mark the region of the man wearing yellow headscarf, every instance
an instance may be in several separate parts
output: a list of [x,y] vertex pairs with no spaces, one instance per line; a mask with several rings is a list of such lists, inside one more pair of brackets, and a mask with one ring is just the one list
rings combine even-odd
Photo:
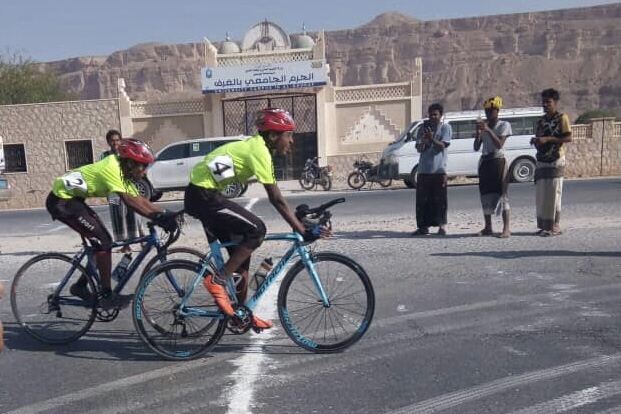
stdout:
[[503,230],[499,237],[506,238],[510,236],[510,228],[509,224],[510,212],[507,193],[508,179],[508,168],[503,149],[506,139],[512,134],[511,123],[499,119],[499,112],[502,106],[502,97],[497,96],[485,100],[484,105],[486,120],[480,119],[477,126],[474,143],[474,151],[483,150],[480,158],[478,171],[479,181],[479,188],[485,224],[483,229],[477,235],[484,236],[493,234],[491,215],[495,212],[499,215],[502,211],[503,225]]

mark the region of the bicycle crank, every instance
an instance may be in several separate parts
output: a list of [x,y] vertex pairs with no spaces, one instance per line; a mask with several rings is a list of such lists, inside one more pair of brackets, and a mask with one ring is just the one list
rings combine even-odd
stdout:
[[227,323],[227,328],[231,333],[236,334],[243,334],[249,331],[252,327],[252,311],[247,307],[243,305],[234,305],[236,315],[228,318]]

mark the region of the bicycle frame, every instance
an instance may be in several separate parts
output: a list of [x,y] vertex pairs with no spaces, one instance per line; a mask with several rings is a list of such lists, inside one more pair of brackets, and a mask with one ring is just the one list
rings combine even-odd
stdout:
[[[113,242],[112,248],[116,248],[139,243],[146,243],[136,257],[132,260],[121,280],[120,279],[112,291],[118,293],[122,290],[146,257],[151,251],[154,248],[158,249],[158,255],[160,254],[161,240],[154,226],[150,226],[148,234],[144,236],[116,242]],[[101,286],[101,278],[95,263],[94,255],[95,249],[83,239],[83,248],[72,257],[72,266],[62,279],[53,293],[57,298],[68,282],[71,276],[87,256],[87,260],[85,268],[88,276],[92,278],[98,288]]]
[[[304,244],[302,236],[297,233],[271,234],[265,237],[264,241],[288,241],[292,242],[286,252],[270,271],[261,285],[257,287],[256,291],[243,305],[252,311],[269,288],[282,274],[286,265],[296,256],[300,257],[309,273],[323,303],[324,307],[329,307],[330,303],[328,298],[313,265],[308,246]],[[221,311],[212,311],[194,308],[185,305],[194,290],[202,281],[213,260],[216,269],[222,269],[224,265],[224,260],[221,252],[223,248],[235,246],[236,242],[223,243],[215,240],[209,243],[210,253],[203,259],[201,268],[189,292],[186,292],[180,304],[179,311],[181,316],[198,316],[216,318],[225,318]],[[237,297],[232,279],[227,282],[227,290],[233,302],[237,304]],[[177,292],[183,292],[174,279],[172,275],[167,275],[169,280]]]

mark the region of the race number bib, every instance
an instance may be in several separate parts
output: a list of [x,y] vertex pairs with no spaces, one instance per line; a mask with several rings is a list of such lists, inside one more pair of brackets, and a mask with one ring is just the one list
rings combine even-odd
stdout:
[[86,193],[87,191],[87,184],[83,177],[82,173],[78,171],[70,172],[66,174],[62,177],[64,185],[67,191],[71,192],[77,190]]
[[225,179],[235,177],[235,171],[233,162],[232,158],[228,155],[219,155],[212,160],[208,165],[209,170],[210,170],[214,179],[219,182]]

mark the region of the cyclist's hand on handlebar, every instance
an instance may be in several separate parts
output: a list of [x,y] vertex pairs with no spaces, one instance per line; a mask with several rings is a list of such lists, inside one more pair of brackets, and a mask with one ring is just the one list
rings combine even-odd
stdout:
[[156,224],[161,227],[167,232],[171,233],[177,230],[179,226],[178,215],[177,213],[165,210],[164,211],[157,213],[153,219]]
[[303,235],[304,241],[311,242],[309,241],[314,241],[320,238],[326,238],[331,236],[332,234],[331,230],[328,227],[320,225],[315,225],[314,227],[306,229]]

